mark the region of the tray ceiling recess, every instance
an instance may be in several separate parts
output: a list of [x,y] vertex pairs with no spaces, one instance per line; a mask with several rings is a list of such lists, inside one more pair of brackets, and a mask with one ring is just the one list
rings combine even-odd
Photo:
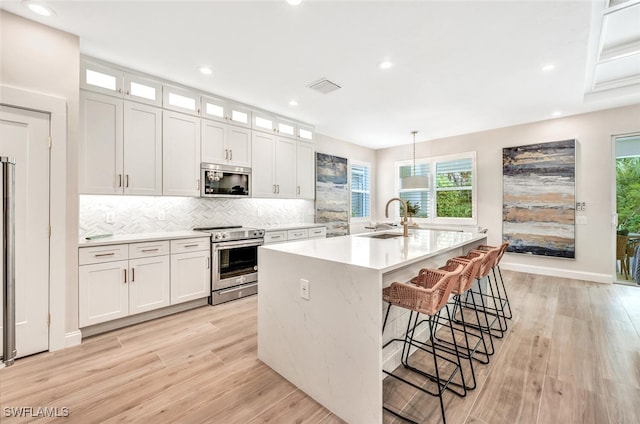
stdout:
[[594,2],[592,34],[590,46],[590,60],[588,65],[585,92],[585,101],[596,100],[603,100],[613,97],[640,95],[640,0],[609,0],[605,2]]

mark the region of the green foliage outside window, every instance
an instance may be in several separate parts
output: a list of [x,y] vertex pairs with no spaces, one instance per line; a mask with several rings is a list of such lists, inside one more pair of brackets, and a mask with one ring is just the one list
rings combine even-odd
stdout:
[[458,190],[454,191],[441,191],[437,192],[437,217],[472,218],[472,194],[471,190]]
[[618,158],[616,161],[616,191],[618,222],[618,229],[634,233],[640,232],[640,157],[632,157],[630,158]]

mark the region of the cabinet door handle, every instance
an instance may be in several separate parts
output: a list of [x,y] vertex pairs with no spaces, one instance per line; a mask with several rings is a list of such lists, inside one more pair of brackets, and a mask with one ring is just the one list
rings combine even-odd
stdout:
[[300,186],[297,186],[297,193],[299,196],[300,192]]
[[227,149],[225,149],[225,160],[228,160],[229,158],[229,150]]
[[104,257],[111,256],[115,255],[115,252],[109,252],[111,253],[106,253],[96,254],[93,256],[98,257]]
[[128,189],[129,185],[129,176],[127,173],[125,176],[125,187],[127,187]]
[[210,269],[210,259],[208,256],[206,259],[207,269]]
[[117,92],[118,90],[118,93],[122,93],[122,88],[118,88]]
[[126,285],[127,281],[127,271],[128,270],[124,269],[124,282]]
[[126,95],[130,95],[130,91],[128,90],[126,90]]
[[131,282],[134,282],[135,280],[135,270],[132,266],[131,271]]
[[196,182],[196,189],[199,190],[200,190],[200,179],[197,179]]
[[274,183],[272,191],[275,195],[276,191],[276,186]]
[[140,251],[144,253],[149,252],[154,252],[159,250],[158,248],[155,248],[151,249],[143,249]]
[[186,248],[197,247],[198,247],[198,244],[190,244],[188,245],[183,246]]
[[232,160],[232,151],[230,148],[229,153],[229,160]]
[[122,187],[122,174],[118,174],[118,187]]
[[279,194],[279,184],[275,186],[277,186],[277,194]]

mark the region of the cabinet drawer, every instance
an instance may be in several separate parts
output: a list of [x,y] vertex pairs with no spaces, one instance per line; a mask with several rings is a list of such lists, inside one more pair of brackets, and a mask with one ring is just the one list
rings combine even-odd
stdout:
[[79,248],[79,265],[91,264],[109,262],[128,259],[128,244],[122,244],[120,245],[112,245],[89,247],[83,247]]
[[264,238],[264,244],[272,243],[276,243],[280,242],[287,241],[287,232],[285,231],[278,231],[276,232],[269,232],[265,233]]
[[209,237],[205,237],[201,238],[183,239],[175,240],[171,240],[171,254],[186,252],[197,251],[201,251],[205,250],[209,251],[211,242]]
[[325,238],[326,236],[326,227],[318,227],[316,228],[310,228],[309,231],[309,238]]
[[134,243],[129,245],[129,258],[132,259],[165,255],[169,255],[169,241],[158,241],[156,242],[152,242]]
[[288,230],[287,234],[287,238],[289,241],[294,240],[300,239],[304,239],[308,238],[308,229],[304,228],[306,229],[302,229]]

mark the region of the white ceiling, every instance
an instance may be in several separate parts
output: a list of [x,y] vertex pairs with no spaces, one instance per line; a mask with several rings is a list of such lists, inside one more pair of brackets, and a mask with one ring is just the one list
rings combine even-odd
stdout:
[[[295,8],[282,1],[41,1],[55,10],[56,16],[45,18],[33,14],[16,0],[2,0],[3,9],[80,36],[82,53],[239,101],[313,124],[320,133],[377,149],[412,142],[411,130],[418,130],[417,141],[427,140],[546,119],[556,110],[563,116],[640,102],[640,21],[640,0],[614,0],[617,9],[633,11],[619,17],[607,13],[606,0],[493,1],[339,1],[305,0]],[[325,96],[306,87],[324,76],[343,87]],[[376,65],[387,57],[395,66],[383,72]],[[200,65],[211,65],[214,75],[205,77],[198,72]],[[622,69],[611,67],[612,61],[625,58]],[[555,64],[554,71],[542,72],[542,65]],[[288,106],[291,99],[298,100],[299,106]]]

